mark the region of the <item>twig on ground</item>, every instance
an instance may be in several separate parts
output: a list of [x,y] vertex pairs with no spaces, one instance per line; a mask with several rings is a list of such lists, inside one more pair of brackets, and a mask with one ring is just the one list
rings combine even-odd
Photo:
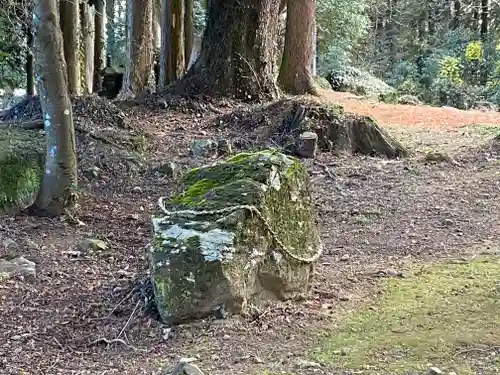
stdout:
[[500,350],[500,346],[490,346],[486,348],[480,348],[474,347],[476,348],[470,348],[459,351],[453,355],[453,357],[457,357],[457,356],[471,352],[487,352],[493,350]]
[[103,337],[95,340],[88,344],[87,347],[89,347],[100,343],[103,342],[107,345],[106,348],[107,348],[114,343],[119,343],[125,346],[126,347],[130,348],[135,351],[142,351],[146,352],[147,351],[143,349],[139,349],[133,346],[128,344],[123,340],[118,338],[109,340],[107,338]]
[[130,298],[135,291],[136,291],[136,287],[134,287],[111,311],[110,313],[109,313],[104,317],[93,319],[94,320],[104,320],[110,317],[118,308],[120,306],[129,298]]
[[140,304],[140,299],[136,304],[126,323],[116,338],[117,339],[119,339],[121,335],[125,332],[126,329],[132,319],[132,318],[135,314],[136,311]]

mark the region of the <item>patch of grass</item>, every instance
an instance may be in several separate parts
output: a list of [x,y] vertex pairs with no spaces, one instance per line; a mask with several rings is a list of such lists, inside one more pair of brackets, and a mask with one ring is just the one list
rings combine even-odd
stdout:
[[500,262],[492,259],[484,259],[465,264],[445,264],[428,266],[421,270],[415,269],[415,276],[405,279],[388,279],[383,281],[381,298],[374,305],[353,313],[341,324],[339,330],[329,333],[322,347],[315,354],[316,360],[344,369],[357,370],[363,369],[382,370],[395,374],[426,370],[432,365],[447,371],[455,371],[462,375],[477,374],[480,367],[486,373],[500,365],[500,356],[491,356],[491,347],[500,345]]

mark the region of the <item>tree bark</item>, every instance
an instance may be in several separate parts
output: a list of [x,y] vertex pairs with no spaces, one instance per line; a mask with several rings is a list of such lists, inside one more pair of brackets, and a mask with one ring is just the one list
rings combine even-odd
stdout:
[[153,49],[157,49],[161,48],[161,19],[162,5],[162,1],[160,0],[155,0],[154,2],[153,17]]
[[184,28],[184,32],[185,38],[184,37],[185,56],[185,69],[189,68],[188,67],[189,63],[193,49],[194,41],[194,21],[193,19],[194,15],[193,0],[185,0]]
[[26,30],[27,37],[27,41],[26,62],[25,66],[26,76],[26,96],[30,97],[34,96],[34,79],[33,62],[34,64],[33,57],[33,31],[31,27],[27,27],[27,32]]
[[186,65],[185,59],[184,30],[185,15],[184,8],[184,0],[172,0],[172,12],[171,35],[171,49],[172,59],[171,57],[172,66],[171,70],[172,74],[171,81],[176,81],[182,77],[185,71]]
[[64,53],[67,66],[68,82],[68,88],[70,95],[78,95],[80,92],[80,64],[79,53],[80,49],[79,32],[79,6],[78,1],[70,0],[60,0],[59,6],[60,14],[60,22],[64,43]]
[[115,31],[116,26],[115,17],[115,0],[106,0],[106,59],[107,63],[109,63],[110,67],[113,63],[115,51],[116,37],[116,29]]
[[318,94],[312,79],[312,69],[314,54],[313,46],[314,40],[315,12],[316,4],[316,0],[289,0],[287,7],[287,15],[285,39],[284,51],[279,74],[278,81],[284,90],[293,94]]
[[125,100],[133,98],[148,89],[153,82],[151,82],[151,73],[153,69],[153,42],[152,33],[153,11],[153,0],[131,0],[130,8],[131,12],[131,24],[129,50],[129,58],[127,59],[125,73],[123,79],[122,89],[119,95],[120,100]]
[[488,0],[481,0],[481,20],[480,33],[481,39],[483,46],[483,62],[481,71],[480,80],[481,85],[486,86],[488,79],[488,67],[487,62],[489,58],[488,53],[488,49],[487,45],[489,37],[489,4]]
[[161,38],[160,61],[159,87],[162,91],[166,89],[172,81],[173,74],[171,70],[172,66],[171,59],[172,59],[171,48],[171,40],[172,6],[172,0],[162,0],[161,21]]
[[279,10],[280,2],[275,0],[212,0],[209,7],[207,27],[203,38],[201,50],[197,60],[184,77],[175,86],[174,90],[178,93],[184,95],[203,95],[233,97],[249,100],[268,99],[275,98],[278,94],[278,89],[275,83],[273,72],[277,54],[275,43],[278,37],[279,25]]
[[42,108],[47,148],[44,178],[38,196],[31,210],[38,214],[57,216],[62,214],[75,207],[75,189],[77,181],[75,135],[73,124],[72,106],[68,95],[68,83],[62,33],[58,23],[58,17],[57,0],[40,0],[36,3],[34,20],[35,32],[35,70],[38,77],[38,91]]
[[96,0],[95,3],[94,26],[94,48],[93,89],[94,92],[98,92],[102,90],[102,85],[101,72],[104,67],[104,61],[103,57],[104,53],[104,0]]
[[82,77],[82,86],[84,94],[91,94],[93,91],[94,55],[94,8],[90,7],[87,2],[82,2],[80,5],[81,39],[81,48],[83,52],[81,55]]

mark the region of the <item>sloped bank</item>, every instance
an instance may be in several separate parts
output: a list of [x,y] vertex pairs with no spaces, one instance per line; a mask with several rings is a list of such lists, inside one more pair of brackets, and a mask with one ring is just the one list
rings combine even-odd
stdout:
[[160,200],[158,213],[153,219],[154,237],[150,253],[150,268],[157,306],[163,321],[173,324],[205,317],[213,314],[240,313],[250,304],[259,304],[267,300],[281,300],[297,298],[306,295],[310,289],[314,265],[321,252],[321,243],[315,224],[309,186],[308,175],[302,165],[295,159],[274,151],[239,154],[215,166],[193,169],[183,178],[181,193],[166,202]]
[[43,177],[44,147],[44,135],[37,131],[13,128],[11,129],[0,129],[0,215],[16,213],[31,205],[34,201],[37,195]]

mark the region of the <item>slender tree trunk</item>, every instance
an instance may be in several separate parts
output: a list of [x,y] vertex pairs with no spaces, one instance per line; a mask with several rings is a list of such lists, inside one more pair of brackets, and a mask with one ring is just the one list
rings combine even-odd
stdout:
[[101,71],[104,67],[104,57],[103,59],[104,51],[104,0],[96,0],[95,3],[94,28],[94,69],[93,76],[94,74],[93,84],[93,91],[97,92],[101,91],[102,87]]
[[122,89],[119,95],[120,99],[125,100],[130,99],[143,92],[153,84],[151,81],[151,73],[153,70],[153,42],[152,33],[153,11],[153,0],[131,0],[131,32],[129,48],[130,54],[129,58],[127,59],[125,73],[123,79]]
[[481,40],[483,44],[483,58],[484,60],[482,65],[480,81],[481,81],[481,85],[486,86],[488,79],[488,45],[487,47],[489,36],[489,4],[488,0],[481,0],[481,21],[480,32]]
[[30,97],[34,96],[34,73],[33,68],[34,70],[33,62],[34,64],[33,57],[33,31],[31,27],[27,27],[26,36],[27,34],[27,41],[26,62],[25,66],[26,76],[26,96]]
[[35,213],[54,216],[60,215],[75,207],[75,189],[77,181],[75,137],[73,125],[72,107],[68,92],[68,83],[62,33],[58,23],[58,17],[57,0],[40,0],[36,2],[34,19],[35,31],[35,57],[38,91],[42,108],[47,148],[44,178],[37,198],[32,208]]
[[160,0],[154,0],[153,19],[153,49],[157,49],[161,48],[161,19],[162,5],[162,1]]
[[185,52],[185,68],[188,68],[189,63],[193,49],[194,41],[194,23],[193,19],[194,15],[193,0],[185,0],[185,9],[184,28],[184,32],[185,36],[184,40]]
[[275,98],[278,94],[273,72],[278,50],[275,45],[279,30],[279,10],[280,2],[275,0],[211,0],[208,15],[208,21],[198,59],[185,76],[176,84],[175,89],[178,93],[186,95],[196,95],[225,96],[251,100]]
[[86,1],[81,3],[80,4],[81,39],[82,37],[81,46],[82,53],[81,55],[82,77],[82,81],[81,79],[84,94],[90,94],[93,92],[94,54],[94,16],[95,10]]
[[453,5],[453,17],[451,22],[450,29],[453,30],[457,29],[460,24],[461,14],[461,1],[459,0],[454,0]]
[[160,62],[159,87],[162,91],[166,89],[172,81],[172,65],[171,61],[172,57],[171,50],[171,35],[172,31],[171,27],[172,21],[172,0],[162,0],[161,21],[161,39]]
[[78,1],[72,0],[60,0],[59,6],[60,14],[60,22],[64,43],[64,53],[67,66],[68,82],[68,88],[70,95],[80,94],[80,68],[79,64],[80,60],[79,55],[79,41],[79,5]]
[[278,81],[285,91],[294,94],[316,94],[317,92],[313,83],[311,70],[313,62],[313,38],[314,32],[316,0],[288,0],[284,51],[279,74]]
[[171,35],[171,52],[172,56],[171,60],[172,64],[172,81],[176,81],[182,77],[185,71],[186,65],[185,59],[184,30],[185,15],[184,8],[184,0],[172,0],[172,12]]
[[[115,0],[106,0],[106,60],[111,67],[113,63],[115,51],[116,39],[115,4]],[[108,63],[105,64],[108,65]]]

